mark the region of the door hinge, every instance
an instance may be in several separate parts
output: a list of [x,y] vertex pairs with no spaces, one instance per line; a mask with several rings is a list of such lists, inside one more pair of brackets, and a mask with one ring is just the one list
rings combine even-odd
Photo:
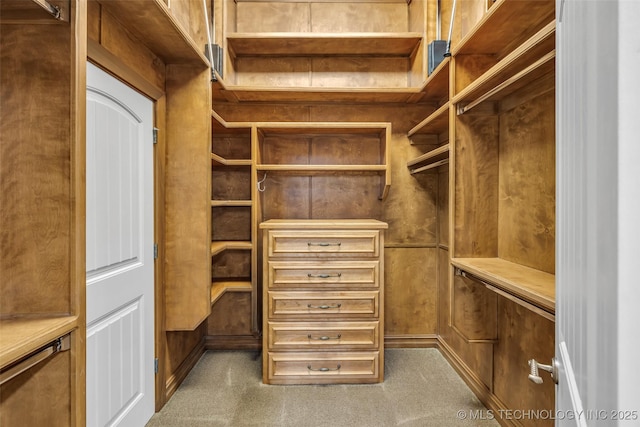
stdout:
[[157,374],[158,374],[159,366],[159,360],[160,359],[156,358],[154,360],[154,373]]
[[153,247],[154,253],[154,260],[157,259],[158,259],[158,244],[156,243],[154,243],[154,249]]
[[153,144],[157,144],[158,140],[158,128],[154,127],[153,130]]

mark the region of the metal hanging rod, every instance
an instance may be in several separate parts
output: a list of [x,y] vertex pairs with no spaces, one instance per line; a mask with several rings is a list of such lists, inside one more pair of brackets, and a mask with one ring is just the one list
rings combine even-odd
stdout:
[[55,340],[24,359],[6,369],[0,372],[0,385],[1,385],[24,372],[55,354],[70,349],[70,333],[64,336]]
[[54,17],[55,19],[63,21],[65,20],[62,9],[59,7],[51,4],[45,0],[31,0]]

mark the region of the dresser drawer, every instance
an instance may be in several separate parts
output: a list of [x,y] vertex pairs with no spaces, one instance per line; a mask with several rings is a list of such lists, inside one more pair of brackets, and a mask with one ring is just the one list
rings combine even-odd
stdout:
[[366,257],[377,258],[379,254],[380,233],[376,230],[269,230],[268,235],[268,251],[267,256],[271,258],[278,257]]
[[323,353],[269,352],[267,363],[267,377],[270,384],[301,384],[312,383],[316,384],[327,383],[358,382],[378,382],[380,371],[379,352],[341,352]]
[[379,261],[329,261],[325,262],[313,261],[268,261],[268,277],[267,281],[269,288],[275,289],[288,288],[311,288],[316,289],[339,288],[348,288],[352,289],[363,288],[377,288],[379,284]]
[[279,291],[269,291],[267,305],[269,319],[279,319],[297,318],[319,320],[329,320],[358,317],[367,318],[378,318],[379,293],[375,291],[313,292]]
[[343,349],[376,350],[379,345],[379,321],[369,322],[268,322],[268,344],[269,350],[337,350]]

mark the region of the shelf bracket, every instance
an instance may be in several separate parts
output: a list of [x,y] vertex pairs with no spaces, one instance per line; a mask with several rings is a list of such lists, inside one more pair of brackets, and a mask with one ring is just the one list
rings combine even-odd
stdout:
[[62,21],[68,21],[68,15],[67,11],[57,6],[51,4],[45,0],[31,0],[47,12],[56,19]]

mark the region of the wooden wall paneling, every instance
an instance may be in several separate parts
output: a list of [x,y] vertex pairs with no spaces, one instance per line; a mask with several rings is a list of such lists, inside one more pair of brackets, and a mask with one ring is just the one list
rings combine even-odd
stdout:
[[319,165],[326,164],[353,165],[371,165],[380,164],[384,159],[384,147],[380,142],[380,135],[359,135],[357,139],[351,138],[347,136],[337,134],[335,135],[324,135],[312,136],[310,142],[309,164],[315,164]]
[[206,333],[206,322],[202,322],[194,331],[168,331],[165,333],[166,345],[166,353],[164,354],[165,364],[164,376],[165,376],[164,390],[165,392],[164,401],[167,402],[203,354],[204,350],[204,337]]
[[407,5],[408,11],[408,31],[422,33],[422,41],[410,59],[410,71],[408,83],[412,87],[420,86],[426,78],[427,63],[428,59],[427,44],[434,37],[429,38],[429,31],[434,32],[435,28],[431,29],[431,26],[435,27],[435,2],[428,0],[415,0]]
[[212,308],[212,312],[207,321],[207,336],[251,336],[253,332],[251,323],[252,315],[252,307],[251,294],[243,292],[228,292],[221,297]]
[[211,166],[211,117],[210,74],[209,69],[184,65],[169,65],[167,69],[166,87],[167,93],[167,125],[166,206],[166,258],[165,262],[166,294],[166,330],[193,330],[210,314],[210,249],[208,244],[211,234],[210,208],[211,180],[210,170]]
[[498,115],[472,115],[466,114],[455,118],[455,199],[453,207],[454,223],[454,245],[452,257],[496,257],[498,252],[498,158],[499,154],[498,129]]
[[[269,173],[267,178],[264,183],[265,191],[261,193],[262,220],[285,218],[306,219],[311,218],[310,203],[310,199],[311,177],[301,176],[288,176],[284,174]],[[262,180],[263,173],[258,172],[258,177]]]
[[407,4],[400,2],[378,3],[367,3],[363,2],[353,3],[340,3],[310,2],[310,11],[311,25],[310,31],[322,33],[351,32],[407,32],[409,27]]
[[165,64],[158,56],[145,46],[126,28],[121,25],[117,18],[103,8],[100,17],[100,39],[96,40],[103,47],[140,75],[157,87],[164,88],[165,70]]
[[309,3],[304,2],[300,3],[286,2],[237,2],[236,27],[235,31],[240,32],[306,32],[310,31],[310,8]]
[[[0,214],[2,250],[0,265],[2,299],[1,312],[3,316],[28,313],[71,313],[71,221],[72,198],[70,182],[72,152],[76,138],[72,124],[70,95],[75,82],[69,62],[73,47],[69,24],[41,25],[4,25],[0,26],[2,42],[1,57],[1,71],[2,107],[0,111],[2,122],[0,156],[2,160],[0,202],[2,209]],[[39,43],[46,32],[47,46]],[[33,61],[34,54],[38,55],[39,61]]]
[[388,247],[385,251],[385,281],[386,285],[385,294],[385,334],[389,337],[407,335],[435,335],[437,331],[438,314],[437,287],[437,248],[398,248]]
[[311,84],[311,62],[309,58],[273,57],[240,57],[235,59],[235,77],[234,84],[241,86],[261,86],[284,87],[309,87]]
[[205,19],[208,14],[208,19],[212,18],[211,1],[208,1],[208,9],[206,12],[202,0],[182,0],[180,1],[173,1],[169,3],[171,12],[184,29],[199,47],[204,51],[205,46],[208,42],[206,23]]
[[250,166],[227,166],[223,168],[213,168],[211,173],[212,189],[211,200],[251,200],[251,183]]
[[466,341],[473,342],[494,342],[497,338],[497,294],[492,291],[487,289],[484,285],[476,281],[460,276],[455,275],[451,292],[451,327],[463,337]]
[[211,215],[211,236],[213,240],[218,241],[238,240],[243,241],[251,241],[251,211],[249,206],[215,206]]
[[[543,376],[544,384],[535,384],[528,379],[529,368],[528,360],[533,358],[539,361],[549,361],[554,355],[555,331],[555,323],[542,317],[515,303],[503,297],[498,297],[498,335],[499,339],[494,349],[494,393],[508,408],[547,411],[552,414],[555,408],[555,386],[549,375]],[[521,419],[522,426],[554,426],[554,419]]]
[[553,90],[500,114],[500,141],[498,237],[498,253],[501,258],[554,274],[555,269],[555,98]]
[[355,218],[363,218],[382,219],[383,203],[378,198],[380,194],[379,178],[375,175],[350,173],[338,175],[319,175],[311,177],[310,200],[310,206],[311,218],[320,219],[338,218],[342,219]]
[[2,393],[0,393],[0,425],[7,426],[39,426],[66,427],[72,425],[84,425],[84,418],[80,424],[76,414],[76,406],[85,404],[72,400],[72,372],[76,369],[71,363],[71,351],[58,353],[25,372],[2,385]]
[[452,88],[451,97],[455,95],[479,77],[498,62],[496,57],[491,55],[458,55],[455,59],[455,66],[456,70]]
[[437,204],[438,236],[437,241],[439,246],[448,248],[449,244],[449,164],[438,168],[438,189],[437,193],[438,195]]
[[409,86],[409,74],[411,67],[407,58],[403,57],[354,57],[315,57],[311,59],[311,73],[310,78],[312,87],[367,88],[400,88]]

